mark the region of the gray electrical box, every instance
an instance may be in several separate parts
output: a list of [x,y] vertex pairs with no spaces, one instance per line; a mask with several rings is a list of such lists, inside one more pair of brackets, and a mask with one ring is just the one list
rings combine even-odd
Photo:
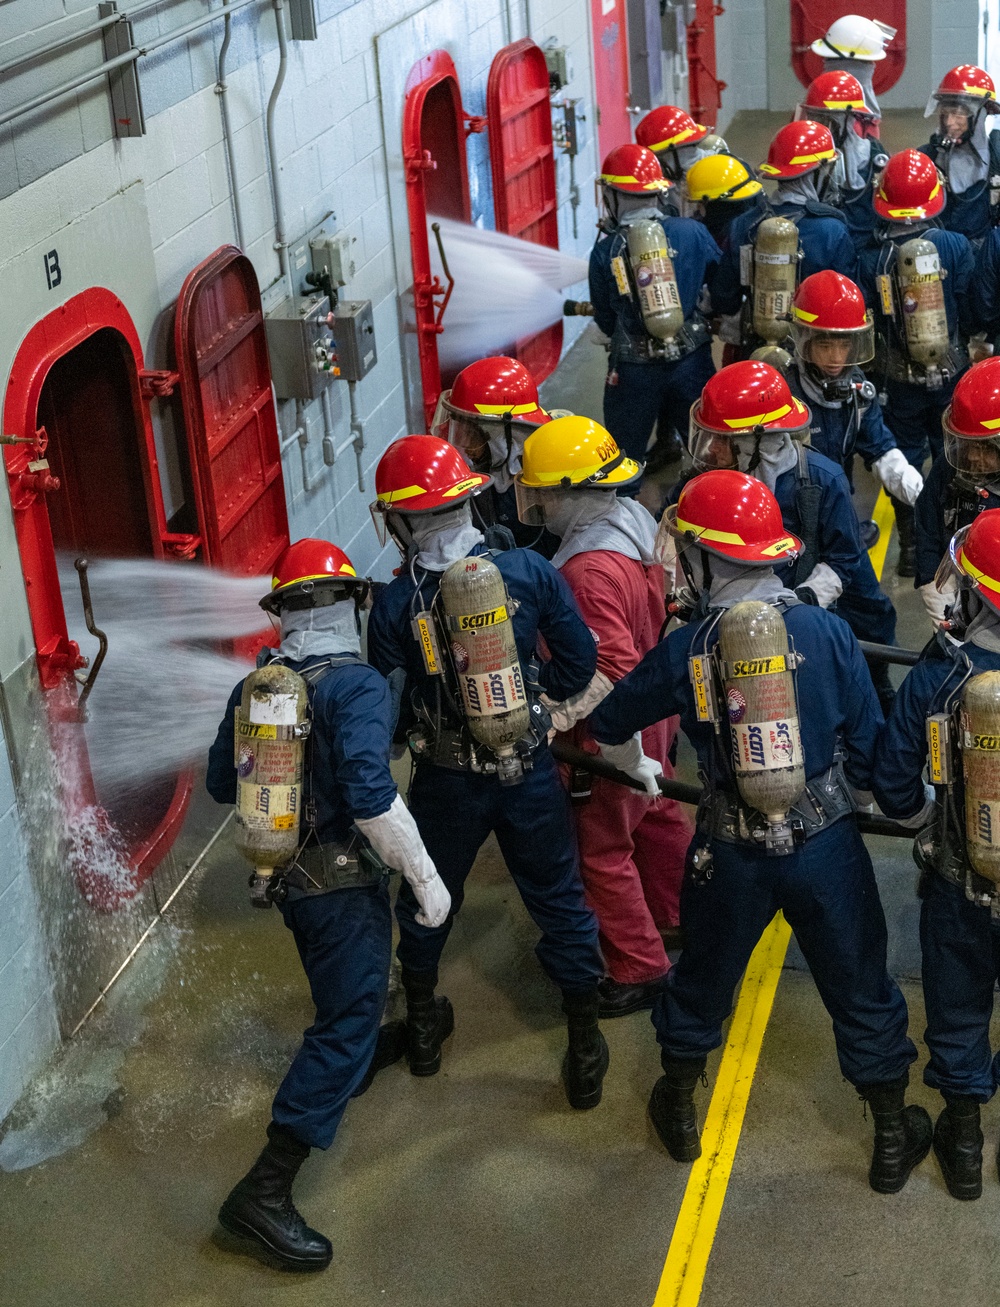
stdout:
[[574,72],[571,56],[567,47],[554,44],[547,44],[543,49],[549,75],[550,89],[552,93],[559,91],[573,80]]
[[288,0],[288,8],[290,23],[290,34],[292,40],[315,40],[318,36],[318,24],[316,12],[316,0]]
[[376,365],[377,359],[372,306],[371,301],[353,301],[339,300],[331,322],[335,346],[337,374],[348,381],[359,381]]
[[265,324],[273,383],[278,398],[308,400],[317,398],[335,376],[331,357],[332,348],[331,331],[327,321],[330,311],[329,298],[313,296],[282,300],[265,319]]

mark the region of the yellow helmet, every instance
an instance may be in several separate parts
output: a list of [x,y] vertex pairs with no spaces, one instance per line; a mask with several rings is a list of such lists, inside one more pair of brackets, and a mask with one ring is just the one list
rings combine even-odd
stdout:
[[746,164],[729,154],[716,154],[701,159],[692,165],[686,175],[686,184],[689,197],[693,201],[708,201],[713,200],[736,201],[750,198],[762,192],[763,186],[752,175]]
[[515,487],[519,520],[529,524],[544,524],[544,502],[550,491],[597,488],[614,491],[637,481],[642,476],[643,466],[624,455],[611,435],[603,426],[584,416],[568,415],[552,420],[536,429],[524,442],[521,472],[516,476]]

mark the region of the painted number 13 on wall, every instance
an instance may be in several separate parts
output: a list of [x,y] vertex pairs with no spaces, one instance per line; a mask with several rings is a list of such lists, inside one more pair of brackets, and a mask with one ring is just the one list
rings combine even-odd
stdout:
[[62,274],[57,250],[54,249],[43,255],[43,260],[48,288],[50,290],[54,289],[60,285],[62,280]]

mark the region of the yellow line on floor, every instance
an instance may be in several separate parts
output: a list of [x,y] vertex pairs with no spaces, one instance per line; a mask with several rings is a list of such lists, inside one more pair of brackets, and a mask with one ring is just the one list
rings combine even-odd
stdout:
[[[791,935],[783,916],[778,912],[755,948],[742,984],[717,1075],[702,1135],[702,1156],[693,1165],[674,1229],[653,1307],[697,1307],[725,1197],[760,1052]],[[876,576],[880,581],[895,520],[892,503],[883,488],[879,493],[872,515],[881,532],[869,555]]]
[[881,581],[888,547],[895,522],[895,516],[892,503],[884,489],[881,488],[873,510],[873,518],[880,530],[879,538],[868,552],[877,579]]
[[760,939],[748,965],[730,1027],[702,1134],[702,1156],[693,1164],[654,1302],[654,1307],[697,1307],[733,1164],[757,1062],[791,933],[782,915],[778,913]]

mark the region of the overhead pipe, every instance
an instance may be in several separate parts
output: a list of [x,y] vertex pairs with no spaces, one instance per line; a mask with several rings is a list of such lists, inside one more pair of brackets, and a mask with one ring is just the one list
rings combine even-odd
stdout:
[[231,14],[227,13],[225,17],[224,38],[220,49],[218,61],[218,75],[215,92],[219,98],[223,127],[223,134],[230,179],[236,237],[239,248],[245,251],[246,247],[242,210],[236,171],[234,146],[227,86],[225,79],[225,65],[232,35]]
[[[222,17],[233,14],[253,4],[259,4],[262,0],[229,0],[226,4],[189,23],[153,39],[112,59],[104,61],[94,68],[0,114],[0,127],[24,115],[90,83],[171,43],[190,35]],[[59,42],[47,47],[41,47],[32,58],[43,55],[61,48]],[[130,16],[119,14],[118,18]]]
[[130,15],[116,12],[47,44],[42,45],[28,52],[22,54],[0,65],[0,77],[17,68],[53,53],[89,36],[96,35]]

